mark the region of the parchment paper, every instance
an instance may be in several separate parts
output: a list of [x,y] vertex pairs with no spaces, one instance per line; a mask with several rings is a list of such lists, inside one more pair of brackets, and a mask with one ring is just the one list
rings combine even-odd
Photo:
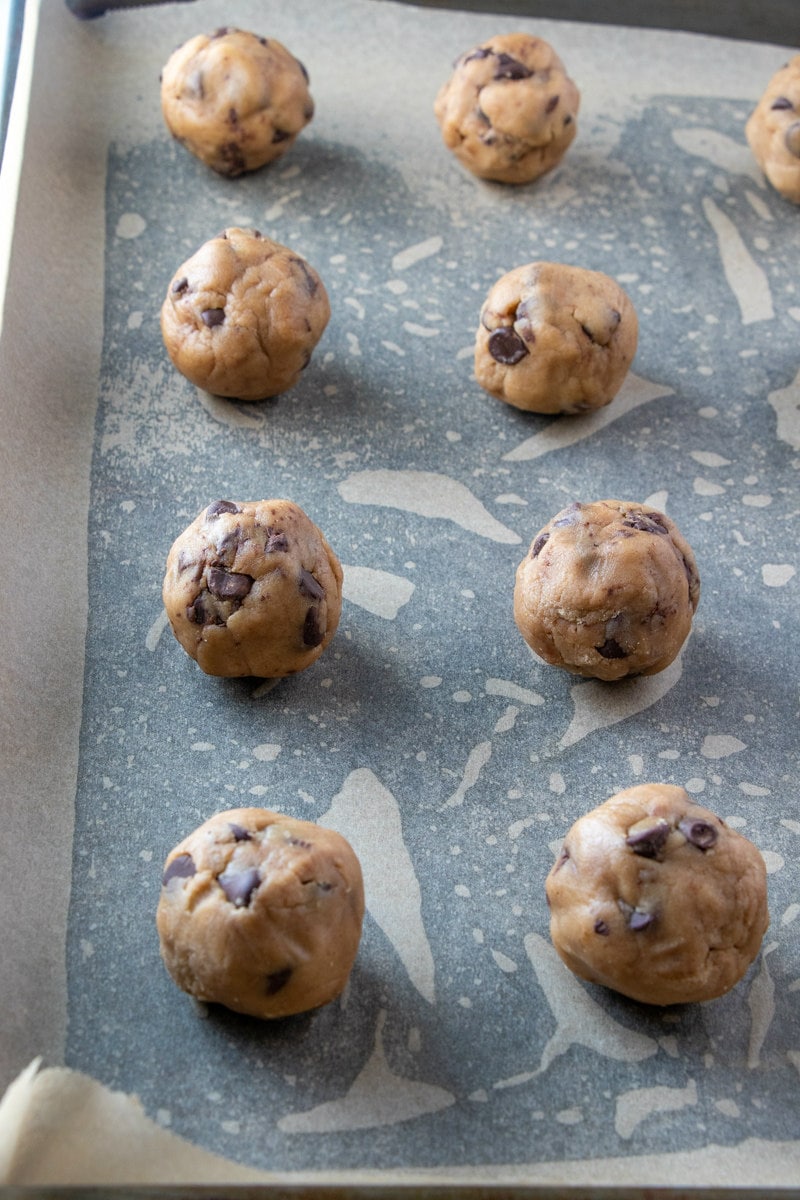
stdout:
[[[46,1070],[21,1079],[0,1151],[9,1183],[111,1179],[116,1157],[90,1162],[26,1151],[46,1093],[49,1130],[73,1121],[75,1094],[138,1096],[143,1180],[200,1178],[208,1159],[231,1162],[230,1180],[314,1170],[338,1178],[410,1171],[463,1180],[786,1183],[798,1178],[800,1031],[798,1018],[797,521],[800,213],[765,186],[744,142],[744,120],[789,49],[666,33],[418,10],[377,0],[226,4],[201,1],[78,21],[60,4],[43,5],[35,38],[28,122],[10,244],[0,357],[5,564],[3,573],[0,1080],[7,1085],[39,1055]],[[710,1005],[651,1011],[570,977],[550,947],[542,884],[560,839],[576,817],[635,781],[678,782],[756,842],[768,863],[772,921],[758,961],[735,991]],[[213,812],[252,802],[340,828],[362,857],[369,906],[361,950],[346,996],[320,1012],[271,1026],[191,1005],[161,967],[153,921],[163,860],[171,846]],[[674,517],[699,559],[704,595],[682,658],[660,676],[612,687],[577,680],[531,658],[510,615],[514,572],[534,533],[567,502],[612,497],[651,501]],[[165,628],[159,593],[168,545],[211,499],[294,498],[324,529],[345,567],[345,608],[337,640],[313,669],[275,686],[203,677]],[[326,281],[334,316],[299,387],[271,403],[239,405],[204,397],[173,371],[160,341],[158,310],[175,266],[229,224],[251,225],[305,254]],[[621,395],[596,417],[558,420],[523,415],[486,397],[471,378],[471,347],[482,297],[500,273],[538,257],[604,270],[624,283],[640,314],[640,349]],[[308,67],[318,112],[287,157],[253,177],[222,181],[173,143],[160,121],[157,74],[174,47],[193,33],[233,22],[283,40]],[[519,27],[541,34],[558,49],[583,95],[578,137],[559,170],[530,188],[506,189],[467,177],[442,146],[430,106],[456,55],[484,37]],[[198,1146],[196,1161],[151,1151],[153,1130]]]

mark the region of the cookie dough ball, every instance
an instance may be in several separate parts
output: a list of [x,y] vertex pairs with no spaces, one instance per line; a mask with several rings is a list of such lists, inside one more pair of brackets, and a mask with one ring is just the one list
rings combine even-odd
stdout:
[[177,640],[207,675],[231,677],[282,677],[304,670],[316,661],[333,638],[340,618],[343,574],[339,561],[321,531],[299,506],[287,500],[240,502],[220,500],[210,504],[174,542],[168,554],[162,595],[169,621]]
[[553,945],[569,968],[580,978],[606,986],[643,1003],[666,1005],[710,1000],[725,993],[739,981],[755,958],[768,924],[766,869],[757,847],[708,810],[695,804],[683,788],[668,785],[645,784],[622,791],[576,822],[565,837],[562,850],[546,881]]
[[601,272],[551,262],[534,262],[504,274],[489,291],[481,310],[474,351],[475,376],[481,388],[518,409],[545,414],[586,412],[607,405],[617,393],[635,356],[638,338],[638,318],[629,297],[615,281]]
[[746,137],[756,161],[773,187],[788,200],[800,205],[800,55],[796,55],[773,76],[765,92],[745,126]]
[[156,920],[163,961],[176,984],[191,996],[260,1018],[276,1018],[307,1011],[330,1002],[343,991],[357,953],[365,908],[361,864],[349,843],[339,834],[307,822],[258,808],[242,808],[216,814],[176,846],[166,858]]
[[579,92],[551,45],[540,39],[520,32],[493,38],[461,55],[455,63],[452,77],[441,87],[433,106],[445,144],[465,168],[480,178],[512,184],[526,184],[556,167],[576,135]]
[[194,36],[171,55],[161,75],[161,102],[163,116],[169,132],[194,155],[223,176],[234,177],[256,169],[284,154],[313,116],[314,106],[308,87],[308,75],[302,64],[278,41],[233,28],[221,28],[215,34]]
[[218,396],[248,400],[260,400],[280,394],[296,385],[331,317],[329,299],[318,273],[298,254],[252,230],[232,227],[207,242],[176,270],[161,309],[161,328],[165,347],[175,368],[198,387]]
[[536,654],[549,663],[581,675],[611,681],[628,676],[660,672],[673,661],[688,636],[701,591],[695,556],[673,521],[650,506],[625,501],[607,500],[591,503],[574,503],[557,514],[534,538],[529,552],[517,569],[514,597],[514,616],[521,635]]

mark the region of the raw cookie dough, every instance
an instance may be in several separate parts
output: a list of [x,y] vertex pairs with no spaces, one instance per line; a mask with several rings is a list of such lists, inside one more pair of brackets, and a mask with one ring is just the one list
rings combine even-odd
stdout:
[[474,363],[476,381],[490,394],[520,409],[546,414],[583,412],[607,405],[618,392],[637,350],[638,318],[629,297],[613,279],[597,271],[556,263],[537,261],[506,273],[492,286],[482,306],[475,344]]
[[670,519],[650,506],[615,499],[582,504],[575,502],[557,514],[534,538],[529,552],[517,569],[514,597],[514,618],[525,641],[544,661],[582,675],[610,681],[637,674],[653,674],[666,668],[676,657],[688,635],[700,595],[700,581],[693,551]]
[[444,141],[462,165],[478,177],[515,185],[532,181],[557,166],[577,132],[576,118],[580,101],[578,89],[565,72],[563,62],[547,42],[522,32],[495,37],[461,55],[455,62],[452,76],[440,89],[433,107]]
[[682,787],[646,783],[622,791],[577,821],[567,834],[559,856],[546,880],[553,946],[570,969],[581,978],[604,985],[638,1001],[658,1005],[705,1001],[724,994],[742,977],[755,958],[768,924],[766,868],[758,848],[712,813],[694,803]]
[[171,851],[166,860],[156,918],[162,957],[171,978],[191,996],[260,1018],[277,1018],[309,1010],[330,1002],[343,991],[357,953],[364,911],[362,871],[352,847],[340,834],[308,822],[258,808],[242,808],[219,813],[199,827]]
[[179,267],[170,284],[161,311],[161,328],[165,347],[174,366],[195,385],[215,395],[243,400],[260,400],[283,393],[297,383],[331,316],[328,296],[318,273],[297,253],[253,230],[231,227],[209,241]]
[[314,107],[308,88],[308,75],[303,65],[279,42],[233,28],[222,28],[213,34],[193,37],[173,53],[163,69],[161,79],[161,101],[163,117],[170,133],[198,158],[223,176],[235,177],[258,168],[284,154],[313,117]]
[[772,77],[765,92],[745,126],[746,137],[756,161],[773,187],[789,201],[800,204],[800,55],[796,55]]
[[335,634],[341,611],[343,573],[339,561],[321,531],[296,503],[280,499],[255,502],[216,501],[208,506],[173,543],[168,555],[162,595],[174,636],[207,675],[232,677],[251,676],[275,678],[305,670],[321,655]]

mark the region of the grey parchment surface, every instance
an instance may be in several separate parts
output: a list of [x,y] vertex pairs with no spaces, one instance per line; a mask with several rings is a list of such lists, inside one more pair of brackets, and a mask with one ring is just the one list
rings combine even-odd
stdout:
[[[800,462],[800,213],[764,185],[743,139],[745,117],[785,52],[760,46],[742,83],[730,80],[725,42],[418,11],[365,0],[338,5],[241,5],[235,22],[282,39],[308,66],[318,116],[284,160],[236,182],[216,178],[167,136],[158,115],[157,68],[183,38],[234,18],[229,5],[202,3],[103,19],[81,35],[102,66],[115,65],[127,106],[109,99],[104,201],[103,322],[88,513],[88,614],[68,923],[66,1064],[139,1098],[157,1122],[226,1157],[271,1170],[425,1167],[640,1156],[743,1143],[797,1143],[800,1070],[797,703],[798,469]],[[543,882],[569,824],[620,788],[641,782],[677,782],[753,840],[767,859],[772,921],[757,962],[735,991],[707,1005],[654,1011],[574,980],[549,944]],[[191,1005],[162,969],[153,917],[167,851],[213,812],[254,803],[341,829],[363,860],[368,910],[359,957],[344,998],[313,1014],[270,1025]],[[695,550],[704,588],[693,632],[679,660],[662,675],[613,686],[583,681],[534,660],[515,629],[511,609],[514,572],[536,531],[570,500],[646,499],[672,516]],[[159,594],[169,544],[210,500],[293,498],[322,527],[345,567],[345,602],[338,636],[314,668],[276,685],[206,678],[169,633]],[[333,318],[298,388],[272,401],[247,406],[203,396],[172,369],[159,336],[158,311],[174,268],[207,238],[231,224],[252,226],[302,253],[319,271],[331,296]],[[639,313],[641,339],[631,375],[613,405],[593,417],[552,419],[520,414],[483,394],[472,377],[472,343],[482,296],[502,272],[538,258],[601,269],[623,283]],[[511,190],[467,177],[441,145],[430,106],[457,53],[498,29],[539,29],[555,45],[584,93],[578,138],[558,171],[531,187]],[[674,69],[643,70],[649,54]]]

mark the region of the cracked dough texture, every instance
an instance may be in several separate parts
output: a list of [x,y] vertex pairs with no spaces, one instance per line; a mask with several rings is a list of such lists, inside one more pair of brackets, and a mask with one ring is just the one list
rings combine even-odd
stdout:
[[708,810],[695,804],[682,787],[646,783],[621,792],[578,820],[567,833],[559,856],[546,880],[553,946],[570,969],[581,978],[606,986],[643,1003],[662,1005],[705,1001],[724,994],[740,980],[758,953],[768,922],[766,868],[758,848]]
[[463,166],[480,178],[511,184],[526,184],[556,167],[576,134],[580,94],[553,48],[541,39],[521,33],[494,37],[461,55],[454,64],[453,74],[436,95],[434,110],[444,142]]
[[298,254],[253,230],[232,227],[205,243],[175,272],[161,309],[161,328],[165,347],[174,366],[195,385],[215,395],[243,400],[261,400],[285,392],[297,383],[329,321],[331,304],[318,273]]
[[163,961],[175,984],[194,997],[260,1018],[278,1018],[320,1007],[342,993],[358,950],[364,911],[363,881],[359,861],[350,844],[339,834],[308,822],[259,808],[242,808],[216,814],[178,844],[166,858],[156,920]]
[[632,675],[657,673],[673,662],[689,633],[700,595],[700,580],[693,552],[671,519],[649,506],[615,499],[588,503],[574,503],[560,512],[537,534],[517,571],[514,593],[514,616],[520,632],[533,651],[547,662],[578,674],[610,681]]
[[796,55],[772,77],[763,95],[745,126],[747,140],[758,165],[774,188],[789,201],[800,204],[800,55]]
[[305,68],[280,42],[233,28],[222,28],[211,35],[196,35],[172,53],[161,74],[161,103],[163,116],[169,132],[201,161],[222,175],[233,177],[257,169],[284,154],[313,117],[314,109]]
[[477,383],[492,395],[520,409],[544,414],[575,413],[597,409],[611,402],[621,386],[636,353],[638,338],[638,319],[631,300],[614,280],[598,271],[556,263],[537,261],[506,273],[492,286],[482,306],[475,344],[474,366]]
[[224,500],[211,503],[174,542],[168,554],[162,596],[172,630],[181,645],[208,675],[280,677],[301,671],[314,663],[332,640],[340,619],[343,575],[341,564],[318,527],[299,506],[287,500],[240,502]]

